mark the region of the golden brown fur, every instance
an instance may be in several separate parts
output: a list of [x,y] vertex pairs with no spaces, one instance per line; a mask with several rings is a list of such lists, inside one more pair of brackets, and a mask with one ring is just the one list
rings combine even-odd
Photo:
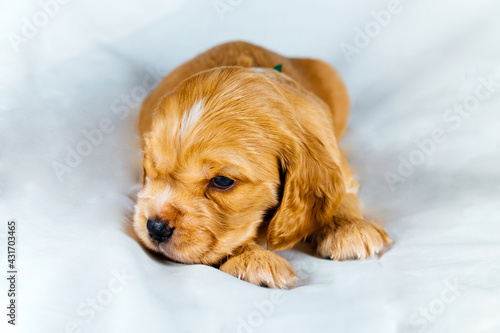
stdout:
[[[287,58],[248,43],[232,42],[215,47],[180,66],[169,74],[143,104],[140,120],[140,129],[143,136],[144,168],[144,187],[139,194],[133,228],[145,246],[179,262],[219,265],[221,270],[252,283],[282,288],[292,287],[295,282],[295,274],[288,262],[256,243],[257,230],[266,216],[271,216],[267,233],[267,249],[286,249],[309,236],[319,255],[337,260],[370,257],[392,241],[381,227],[362,218],[357,197],[358,186],[338,145],[338,141],[346,128],[349,108],[349,99],[343,83],[333,68],[320,60]],[[148,236],[147,220],[153,218],[163,221],[175,229],[169,241],[159,243]],[[228,177],[236,181],[231,188],[223,190],[212,187],[212,179],[217,176]],[[282,64],[283,74],[271,69],[278,64]]]

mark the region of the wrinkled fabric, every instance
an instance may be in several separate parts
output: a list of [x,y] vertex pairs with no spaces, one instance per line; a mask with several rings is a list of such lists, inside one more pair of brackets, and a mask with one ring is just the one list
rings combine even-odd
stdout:
[[[0,59],[0,229],[1,261],[6,262],[7,220],[17,220],[18,308],[16,332],[473,332],[500,332],[500,207],[499,203],[500,179],[500,80],[499,5],[493,1],[303,1],[79,1],[48,0],[2,3]],[[395,242],[392,249],[376,260],[335,262],[317,258],[307,243],[279,253],[290,261],[299,276],[299,287],[281,292],[251,285],[207,266],[179,264],[153,257],[127,234],[136,194],[141,185],[141,155],[136,125],[141,101],[164,75],[184,61],[214,45],[231,40],[246,40],[289,56],[321,58],[338,68],[353,98],[349,126],[341,143],[361,185],[360,198],[367,218],[382,223]],[[2,313],[1,327],[12,330]],[[3,291],[8,287],[6,278],[0,279]]]

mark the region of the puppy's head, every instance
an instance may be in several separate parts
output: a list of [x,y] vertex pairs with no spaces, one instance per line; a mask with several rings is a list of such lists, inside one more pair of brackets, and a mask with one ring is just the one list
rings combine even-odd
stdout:
[[268,246],[277,249],[289,247],[329,221],[345,189],[336,159],[338,152],[326,106],[284,75],[271,70],[261,73],[238,67],[225,67],[202,72],[186,80],[160,102],[157,108],[151,130],[144,138],[144,188],[139,192],[134,221],[134,228],[141,241],[149,248],[179,262],[215,264],[230,255],[235,249],[255,236],[266,213],[274,211],[268,230]]

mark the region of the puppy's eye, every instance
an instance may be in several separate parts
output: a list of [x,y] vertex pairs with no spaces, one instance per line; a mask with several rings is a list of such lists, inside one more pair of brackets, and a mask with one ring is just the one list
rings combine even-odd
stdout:
[[234,184],[234,180],[231,179],[227,177],[221,176],[217,176],[213,178],[212,178],[210,182],[211,185],[217,188],[222,189],[227,189],[231,188]]

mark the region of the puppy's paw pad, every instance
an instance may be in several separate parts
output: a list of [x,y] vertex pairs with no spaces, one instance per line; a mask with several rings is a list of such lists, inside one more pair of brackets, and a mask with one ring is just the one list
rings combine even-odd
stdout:
[[248,253],[247,252],[234,256],[227,260],[220,268],[220,270],[247,282],[263,287],[272,288],[289,289],[296,285],[297,279],[294,270],[286,260],[275,254],[265,250]]
[[313,244],[318,255],[332,260],[351,260],[366,259],[383,252],[384,249],[392,243],[392,241],[389,236],[380,225],[361,219],[352,219],[354,220],[344,221],[336,225],[328,225],[320,229],[313,236]]

